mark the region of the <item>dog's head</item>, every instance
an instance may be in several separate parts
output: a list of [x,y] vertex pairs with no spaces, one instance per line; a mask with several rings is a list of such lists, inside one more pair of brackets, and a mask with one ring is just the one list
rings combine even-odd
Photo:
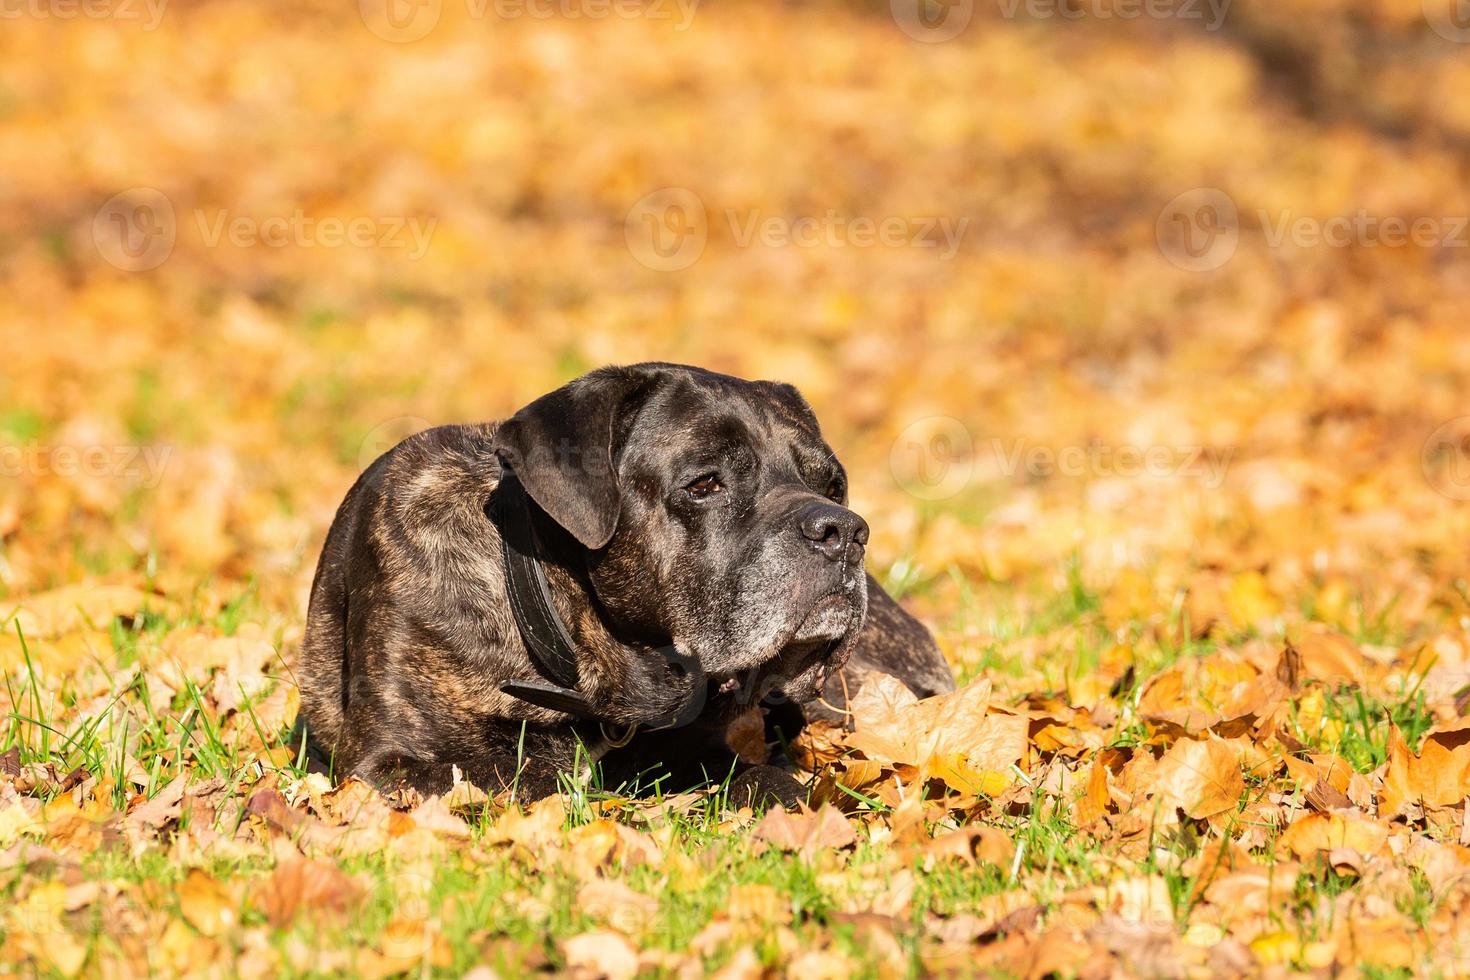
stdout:
[[655,647],[672,645],[727,692],[736,684],[748,699],[778,690],[791,697],[808,697],[843,662],[867,612],[867,593],[863,557],[869,527],[847,504],[847,474],[822,436],[811,408],[794,387],[781,383],[743,380],[677,364],[645,364],[594,371],[528,405],[500,427],[496,447],[539,507],[588,550],[588,571],[598,605],[617,631]]

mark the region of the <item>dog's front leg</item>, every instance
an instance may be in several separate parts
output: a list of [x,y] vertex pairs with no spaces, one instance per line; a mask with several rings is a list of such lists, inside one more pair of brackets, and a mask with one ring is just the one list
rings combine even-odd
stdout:
[[592,761],[570,728],[556,733],[542,729],[523,739],[506,733],[482,746],[456,746],[438,754],[439,758],[425,759],[389,746],[378,750],[354,766],[353,773],[386,793],[408,787],[425,796],[447,794],[457,781],[466,781],[494,796],[508,791],[524,803],[558,793],[563,777],[584,778]]

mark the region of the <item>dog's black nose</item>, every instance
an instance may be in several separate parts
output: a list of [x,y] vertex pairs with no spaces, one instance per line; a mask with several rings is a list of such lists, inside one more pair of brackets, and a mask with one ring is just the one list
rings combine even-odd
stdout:
[[813,503],[801,511],[800,526],[803,537],[819,552],[831,561],[841,560],[852,547],[859,555],[869,539],[869,527],[863,518],[849,509],[834,503]]

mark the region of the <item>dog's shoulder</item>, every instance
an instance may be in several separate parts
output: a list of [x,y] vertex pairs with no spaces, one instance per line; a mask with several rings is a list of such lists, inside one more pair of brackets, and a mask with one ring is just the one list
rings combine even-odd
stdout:
[[387,452],[381,460],[383,483],[410,500],[427,500],[465,487],[492,488],[500,479],[501,465],[494,449],[494,437],[500,422],[476,424],[448,424],[425,429],[406,438]]
[[493,438],[499,422],[479,424],[445,425],[427,429],[406,438],[387,452],[372,466],[379,516],[412,531],[459,525],[466,521],[480,524],[484,505],[501,479],[501,464],[493,449]]

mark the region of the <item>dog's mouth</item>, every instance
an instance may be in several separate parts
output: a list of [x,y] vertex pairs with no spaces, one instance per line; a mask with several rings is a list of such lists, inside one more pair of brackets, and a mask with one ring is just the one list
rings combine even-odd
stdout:
[[758,667],[732,673],[708,675],[709,691],[716,696],[735,697],[743,703],[760,701],[775,691],[792,692],[804,682],[818,691],[823,686],[839,650],[848,642],[845,634],[840,636],[789,642],[775,657]]
[[827,681],[846,661],[864,617],[865,604],[862,593],[846,585],[819,596],[775,638],[763,656],[758,653],[739,666],[703,672],[700,702],[722,716],[771,699],[805,700],[821,692]]

